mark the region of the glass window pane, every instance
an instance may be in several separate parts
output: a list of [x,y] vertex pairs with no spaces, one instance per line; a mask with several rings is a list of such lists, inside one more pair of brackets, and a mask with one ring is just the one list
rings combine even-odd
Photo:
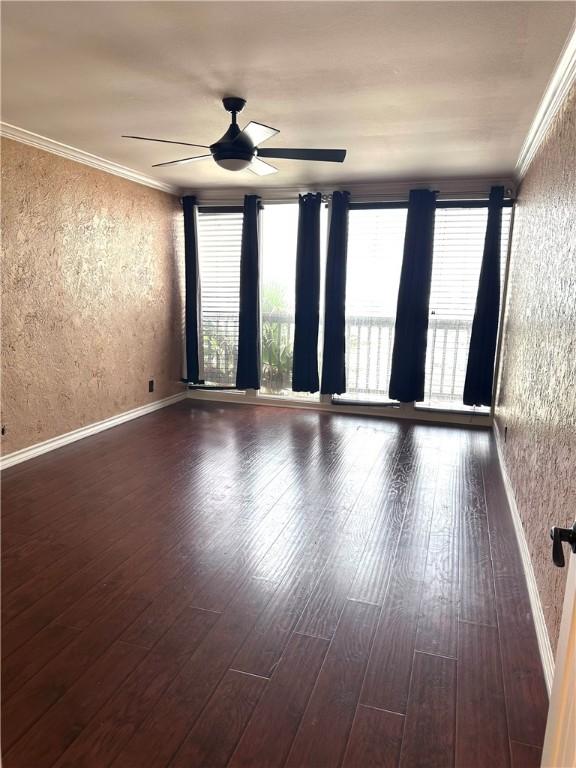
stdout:
[[[261,302],[262,324],[262,353],[261,394],[318,400],[318,394],[293,392],[291,388],[295,309],[295,290],[298,207],[297,203],[281,204],[266,204],[261,215]],[[321,319],[323,315],[323,288],[326,234],[326,210],[324,205],[321,210]],[[322,348],[322,339],[319,337],[319,354]]]
[[389,401],[388,393],[397,299],[402,261],[407,211],[403,209],[367,209],[350,211],[348,246],[346,302],[346,363],[347,393],[341,397],[346,400]]

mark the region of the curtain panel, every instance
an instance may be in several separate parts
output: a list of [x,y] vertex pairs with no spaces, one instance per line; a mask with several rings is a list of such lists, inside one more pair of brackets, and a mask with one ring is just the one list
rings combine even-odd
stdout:
[[292,390],[313,393],[319,391],[318,358],[319,308],[320,290],[320,221],[321,195],[311,193],[299,197],[299,210],[296,267],[295,331],[294,336],[292,382]]
[[431,286],[436,196],[435,192],[423,189],[410,191],[407,218],[403,258],[397,305],[389,394],[392,399],[402,402],[413,402],[424,400],[425,370],[430,292]]
[[324,337],[322,367],[321,394],[341,394],[346,391],[345,348],[345,322],[346,276],[348,236],[349,206],[350,196],[348,192],[334,192],[332,196],[330,216],[326,270],[324,327]]
[[192,196],[184,196],[183,201],[185,261],[185,335],[186,357],[186,376],[188,383],[199,383],[200,378],[199,365],[199,334],[200,288],[198,253],[197,220],[197,213],[196,198]]
[[244,200],[240,269],[240,292],[239,329],[236,385],[237,389],[260,389],[260,308],[259,285],[259,221],[260,201],[257,195],[247,195]]
[[472,328],[463,399],[465,405],[473,406],[492,405],[493,380],[500,307],[500,263],[502,211],[504,196],[504,186],[492,187],[489,198],[488,215],[482,263]]

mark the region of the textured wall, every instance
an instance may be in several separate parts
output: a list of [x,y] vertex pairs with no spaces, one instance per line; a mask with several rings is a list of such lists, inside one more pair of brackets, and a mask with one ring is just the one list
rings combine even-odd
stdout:
[[509,292],[504,335],[502,371],[496,416],[501,430],[507,425],[507,440],[503,450],[526,534],[552,645],[556,647],[566,572],[554,567],[551,560],[550,525],[570,525],[576,516],[576,93],[574,89],[552,126],[521,186],[515,217]]
[[[2,423],[7,429],[1,445],[5,454],[180,391],[181,319],[181,283],[174,242],[179,210],[177,198],[10,140],[2,140],[2,215],[3,237],[2,262]],[[156,392],[148,395],[148,378],[156,379]]]

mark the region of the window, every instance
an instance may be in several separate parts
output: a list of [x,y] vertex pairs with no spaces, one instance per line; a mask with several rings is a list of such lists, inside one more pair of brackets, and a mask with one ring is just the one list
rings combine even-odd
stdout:
[[[295,293],[298,216],[299,209],[297,203],[266,205],[261,214],[261,322],[262,350],[261,392],[266,395],[318,399],[318,395],[291,391],[295,308]],[[321,208],[321,292],[319,353],[322,349],[322,328],[327,216],[326,207]]]
[[[405,206],[384,208],[361,206],[350,209],[346,297],[346,362],[347,390],[342,400],[388,402],[397,299],[402,263],[407,211]],[[436,215],[424,399],[417,407],[469,410],[462,402],[467,360],[487,223],[487,207],[442,207],[440,203]],[[238,345],[240,261],[243,211],[239,208],[213,210],[201,208],[198,215],[199,264],[201,285],[200,320],[200,375],[207,385],[230,387],[235,385]],[[293,393],[291,387],[295,310],[295,278],[298,220],[298,203],[267,204],[261,213],[261,308],[262,349],[261,394],[316,399],[319,394]],[[324,205],[321,210],[321,292],[319,358],[322,350],[323,310],[328,212]],[[503,285],[512,209],[503,208],[501,274]]]
[[407,209],[351,209],[349,216],[346,304],[346,365],[347,391],[343,398],[347,400],[388,401],[388,393],[398,290],[401,270]]
[[207,385],[235,386],[238,346],[240,259],[243,215],[241,211],[234,209],[229,212],[198,212],[198,251],[201,291],[200,312],[200,375]]
[[[486,208],[438,208],[436,212],[433,262],[427,351],[424,406],[469,410],[462,402],[471,332],[483,252],[488,212]],[[501,265],[501,288],[503,287],[511,217],[511,208],[504,208],[502,220]],[[488,412],[488,408],[477,409]]]

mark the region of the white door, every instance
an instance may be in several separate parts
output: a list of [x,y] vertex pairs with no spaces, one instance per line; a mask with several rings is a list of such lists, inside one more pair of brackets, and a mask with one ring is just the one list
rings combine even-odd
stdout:
[[571,547],[564,545],[564,552],[568,562],[568,571],[559,639],[557,649],[553,682],[541,766],[545,768],[576,768],[576,554],[572,554]]

